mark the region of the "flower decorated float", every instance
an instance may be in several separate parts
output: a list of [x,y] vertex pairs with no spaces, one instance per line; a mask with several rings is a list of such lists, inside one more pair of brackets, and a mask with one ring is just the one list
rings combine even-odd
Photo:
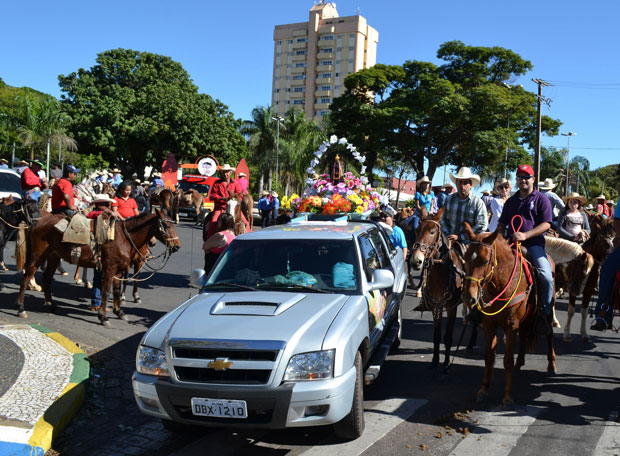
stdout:
[[329,140],[322,143],[318,150],[314,153],[314,157],[307,169],[308,175],[306,190],[303,196],[292,195],[282,201],[283,207],[292,209],[298,215],[321,214],[327,216],[339,214],[348,214],[350,218],[365,218],[382,204],[387,204],[386,197],[378,193],[369,185],[366,177],[357,177],[351,172],[343,172],[343,165],[338,152],[333,159],[331,175],[325,173],[320,175],[315,172],[315,168],[321,163],[321,158],[332,150],[339,150],[353,157],[361,166],[360,171],[362,175],[367,170],[364,165],[365,157],[359,153],[353,145],[349,144],[345,137],[338,139],[334,134]]

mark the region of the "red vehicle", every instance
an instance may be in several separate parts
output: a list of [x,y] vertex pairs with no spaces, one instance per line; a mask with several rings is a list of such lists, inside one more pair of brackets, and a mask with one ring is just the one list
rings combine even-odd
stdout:
[[203,196],[202,206],[198,215],[196,213],[196,208],[193,206],[180,206],[178,210],[179,214],[179,217],[184,216],[199,220],[203,220],[206,215],[214,209],[214,203],[210,198],[211,191],[213,184],[219,179],[216,177],[212,177],[200,175],[185,175],[179,183],[179,187],[185,192],[187,192],[191,189],[195,190]]

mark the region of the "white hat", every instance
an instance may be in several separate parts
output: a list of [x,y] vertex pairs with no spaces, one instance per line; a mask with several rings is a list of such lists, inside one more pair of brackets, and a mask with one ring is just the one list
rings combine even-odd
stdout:
[[594,199],[598,200],[601,199],[606,200],[606,198],[604,194],[601,194]]
[[161,173],[156,171],[152,173],[151,176],[154,177],[161,177]]
[[486,189],[484,191],[483,189],[481,193],[484,195],[487,194],[485,195],[489,195],[491,193],[490,190]]
[[243,172],[242,172],[238,173],[239,178],[240,177],[245,176],[247,175]]
[[452,181],[456,184],[458,180],[472,180],[472,186],[476,186],[480,184],[480,177],[476,174],[472,174],[469,167],[460,167],[456,175],[450,173],[450,177]]
[[426,175],[416,181],[417,184],[419,185],[423,183],[431,183],[431,181]]
[[110,171],[113,173],[121,173],[121,170],[117,168],[115,168]]
[[278,197],[278,193],[274,191],[272,191],[271,194],[271,196],[276,197]]
[[229,164],[225,164],[219,167],[219,171],[233,171],[236,169],[232,167],[231,168]]
[[93,200],[92,201],[93,204],[102,202],[111,203],[115,201],[107,194],[96,194]]
[[567,196],[562,198],[565,204],[570,200],[578,200],[582,206],[586,204],[587,200],[584,196],[578,195],[580,194],[576,192],[572,192]]
[[263,196],[267,196],[269,195],[269,191],[265,190],[263,191],[262,191],[261,195]]
[[554,183],[552,178],[546,178],[543,182],[539,182],[538,186],[539,190],[551,190],[555,188],[558,184]]

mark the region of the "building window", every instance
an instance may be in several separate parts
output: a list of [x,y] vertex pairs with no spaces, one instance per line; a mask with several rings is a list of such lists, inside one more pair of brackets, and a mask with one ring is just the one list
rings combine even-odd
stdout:
[[331,60],[323,60],[322,62],[321,60],[321,65],[324,66],[328,66],[333,64],[333,61]]
[[291,91],[290,88],[286,88],[286,92],[290,92]]
[[276,55],[277,59],[278,58],[283,54],[281,52],[277,52]]
[[292,56],[292,51],[288,51],[287,54],[287,56]]
[[306,79],[306,75],[304,74],[300,75],[294,75],[292,79],[295,80],[304,80]]
[[280,69],[281,65],[280,64],[276,64],[275,67],[276,69]]
[[280,40],[276,42],[278,43],[276,44],[281,45],[282,44],[282,40]]
[[292,41],[294,40],[291,39],[287,40],[288,45],[289,44],[292,44],[294,42]]
[[327,91],[331,90],[331,86],[327,85],[321,85],[323,86],[319,86],[319,90],[323,91]]
[[333,53],[333,48],[325,48],[321,49],[321,52],[326,53]]
[[353,33],[354,34],[349,34],[349,38],[355,38],[356,35]]
[[276,76],[275,79],[275,81],[279,81],[280,80],[280,76]]
[[286,76],[285,78],[286,80],[290,80],[292,78],[290,76]]
[[276,105],[280,104],[279,103],[279,101],[276,101]]
[[319,78],[330,78],[332,77],[332,73],[320,73],[319,76]]
[[286,68],[291,68],[291,64],[286,64]]
[[348,63],[351,64],[355,63],[354,62],[354,59],[348,59]]
[[305,100],[301,99],[295,99],[297,100],[293,100],[293,104],[296,105],[303,105],[305,104]]
[[321,38],[321,40],[334,40],[334,35],[323,35]]
[[299,62],[295,63],[295,68],[305,68],[306,66],[306,62]]
[[349,46],[349,51],[354,51],[355,49],[355,47],[353,46]]
[[293,87],[293,92],[305,92],[305,87],[295,87],[294,89]]
[[336,60],[336,65],[340,65],[342,62],[342,60],[340,59],[338,60]]
[[303,43],[307,42],[307,38],[297,38],[296,41],[298,43]]
[[277,90],[276,88],[276,93],[279,93],[280,91],[279,87]]
[[305,55],[306,53],[306,51],[304,50],[297,50],[296,52],[295,50],[295,55]]
[[328,114],[329,112],[330,111],[322,110],[320,111],[318,111],[317,115],[321,117],[322,117]]
[[319,98],[319,103],[326,104],[330,104],[331,102],[331,98],[329,97],[323,97]]

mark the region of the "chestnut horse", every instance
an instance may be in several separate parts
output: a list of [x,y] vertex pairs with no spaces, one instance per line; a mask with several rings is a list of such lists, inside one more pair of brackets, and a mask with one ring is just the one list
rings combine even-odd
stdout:
[[[463,301],[471,309],[478,306],[482,313],[482,323],[485,335],[485,366],[481,388],[477,393],[478,402],[483,400],[488,392],[494,367],[497,338],[497,330],[501,328],[505,335],[505,347],[504,360],[505,380],[503,404],[508,405],[514,403],[511,395],[513,370],[518,370],[524,365],[526,349],[533,349],[536,342],[536,334],[534,328],[537,309],[537,296],[536,289],[527,278],[527,264],[517,249],[516,254],[498,229],[492,233],[475,234],[469,224],[465,222],[465,232],[471,242],[465,254],[465,270],[467,274],[463,287]],[[553,335],[551,331],[547,337],[548,353],[548,362],[547,373],[556,374],[555,355],[553,347]],[[517,332],[520,337],[519,351],[516,366],[514,362],[514,354]]]
[[[169,253],[177,251],[181,245],[171,220],[159,209],[153,214],[144,214],[116,223],[114,240],[100,246],[102,277],[101,300],[98,316],[102,325],[109,326],[106,314],[106,306],[108,290],[113,284],[114,312],[119,319],[127,319],[120,307],[121,278],[130,266],[137,252],[154,236],[165,244]],[[85,267],[92,268],[96,267],[96,259],[89,244],[82,245],[62,243],[62,234],[54,227],[65,215],[50,215],[33,226],[28,241],[28,250],[26,266],[17,300],[18,316],[26,318],[27,314],[24,308],[24,295],[26,285],[34,275],[38,267],[46,261],[46,266],[43,275],[43,287],[45,298],[44,306],[54,313],[56,306],[52,299],[51,287],[53,275],[61,259]]]
[[151,205],[151,211],[154,211],[154,206],[159,206],[163,210],[164,208],[168,216],[174,219],[175,215],[175,206],[178,210],[178,202],[174,203],[178,199],[176,194],[173,190],[166,188],[162,188],[161,190],[152,192],[149,198],[149,201]]
[[457,247],[449,247],[446,237],[442,233],[440,222],[444,209],[429,217],[423,207],[423,217],[420,222],[409,260],[410,268],[418,271],[422,270],[421,288],[422,292],[421,309],[432,311],[434,328],[433,339],[433,356],[430,368],[434,368],[439,364],[443,309],[447,310],[446,331],[444,336],[445,356],[443,367],[446,374],[449,368],[450,352],[452,345],[452,335],[456,320],[457,308],[461,300],[462,283],[464,277],[462,256]]
[[[580,333],[584,342],[588,342],[590,338],[587,332],[586,318],[591,298],[595,293],[598,284],[601,265],[605,260],[607,256],[614,248],[614,238],[616,234],[613,228],[613,220],[597,215],[590,220],[591,228],[591,233],[590,237],[582,246],[583,250],[589,254],[594,259],[594,264],[588,275],[572,276],[570,281],[577,289],[569,288],[569,297],[568,316],[564,331],[563,340],[570,341],[570,327],[575,311],[576,298],[578,294],[578,289],[581,289],[582,298],[581,309],[581,322]],[[556,276],[561,277],[559,273]]]

